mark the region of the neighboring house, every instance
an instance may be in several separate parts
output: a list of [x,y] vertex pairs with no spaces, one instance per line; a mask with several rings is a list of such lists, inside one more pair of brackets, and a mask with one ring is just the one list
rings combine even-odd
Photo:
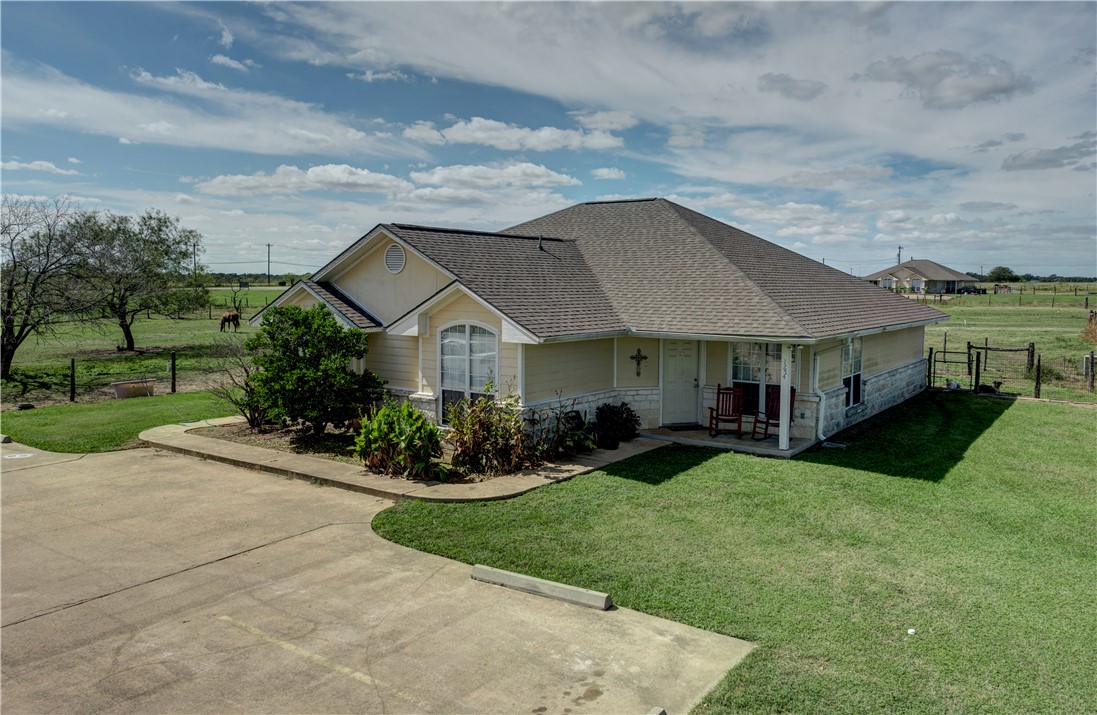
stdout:
[[877,287],[664,199],[584,203],[496,233],[381,223],[313,275],[284,292],[272,305],[326,305],[349,326],[369,332],[369,352],[363,364],[387,381],[388,389],[438,418],[461,397],[513,389],[528,408],[545,408],[565,400],[591,417],[600,402],[629,401],[646,426],[703,423],[718,384],[742,384],[752,403],[761,407],[767,385],[780,385],[785,406],[796,388],[792,425],[786,417],[779,428],[779,449],[788,450],[790,437],[818,440],[908,398],[925,388],[924,325],[948,319],[945,314]]
[[912,259],[892,267],[864,277],[865,280],[895,292],[939,294],[954,294],[962,287],[976,284],[978,279],[929,260],[920,259],[916,260]]

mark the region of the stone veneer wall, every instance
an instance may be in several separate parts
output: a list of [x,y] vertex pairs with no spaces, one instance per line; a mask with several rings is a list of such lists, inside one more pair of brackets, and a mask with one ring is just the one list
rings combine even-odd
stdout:
[[[640,416],[643,428],[657,427],[660,422],[659,397],[659,388],[653,388],[620,388],[604,390],[571,397],[555,398],[529,403],[523,406],[530,411],[546,411],[562,405],[566,410],[578,410],[588,422],[593,420],[597,406],[605,402],[614,403],[627,402]],[[388,388],[389,394],[398,399],[410,401],[414,406],[436,422],[439,421],[436,396],[394,388]]]
[[908,399],[926,389],[926,359],[922,359],[864,378],[862,385],[863,403],[848,410],[845,407],[845,387],[841,385],[825,393],[826,405],[822,432],[824,436],[830,436],[841,430]]
[[659,387],[651,388],[613,388],[571,397],[555,398],[530,403],[524,406],[530,410],[547,410],[563,404],[567,410],[578,410],[588,422],[593,420],[597,406],[605,402],[614,403],[627,402],[631,408],[637,412],[642,422],[642,428],[651,428],[659,425],[660,420],[659,397]]

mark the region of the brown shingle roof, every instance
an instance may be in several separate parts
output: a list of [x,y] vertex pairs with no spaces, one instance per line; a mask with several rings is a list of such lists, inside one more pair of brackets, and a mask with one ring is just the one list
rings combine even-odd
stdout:
[[924,259],[911,259],[890,268],[865,276],[862,280],[871,281],[886,277],[893,274],[900,268],[904,268],[928,280],[977,282],[977,279],[971,276],[947,267],[933,261]]
[[573,241],[533,236],[466,231],[399,224],[383,224],[383,229],[445,268],[463,285],[534,335],[544,338],[566,335],[622,331],[626,327]]
[[663,199],[593,203],[578,205],[508,229],[507,234],[542,235],[572,239],[622,321],[636,331],[789,338],[817,338],[905,323],[931,322],[945,318],[944,313],[894,294],[723,223]]
[[382,327],[382,323],[331,283],[325,282],[317,282],[307,279],[302,282],[348,320],[357,327],[364,329],[378,328]]

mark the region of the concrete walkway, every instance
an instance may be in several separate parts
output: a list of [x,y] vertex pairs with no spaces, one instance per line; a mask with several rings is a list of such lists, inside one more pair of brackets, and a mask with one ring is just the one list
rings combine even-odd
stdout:
[[562,481],[602,468],[609,464],[666,445],[657,440],[643,438],[623,443],[618,450],[602,450],[515,474],[474,483],[462,484],[407,480],[374,474],[361,467],[316,457],[289,453],[191,434],[189,430],[204,427],[239,423],[243,421],[239,416],[197,422],[167,425],[143,431],[138,437],[152,447],[237,466],[394,500],[404,498],[446,502],[498,500],[514,497],[550,483]]

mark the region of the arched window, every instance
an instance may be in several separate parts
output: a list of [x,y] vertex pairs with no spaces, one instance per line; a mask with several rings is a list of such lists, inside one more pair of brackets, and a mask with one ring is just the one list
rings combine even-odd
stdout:
[[440,333],[441,385],[441,418],[444,423],[450,406],[467,397],[472,401],[481,396],[495,394],[495,386],[489,393],[487,386],[497,376],[498,336],[490,329],[476,324],[462,323],[443,328]]

